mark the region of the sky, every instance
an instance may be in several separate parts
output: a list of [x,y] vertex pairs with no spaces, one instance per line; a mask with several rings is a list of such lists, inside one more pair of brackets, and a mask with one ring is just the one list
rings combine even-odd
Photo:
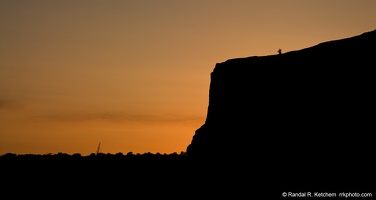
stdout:
[[0,154],[10,153],[21,154],[51,154],[60,153],[88,155],[96,152],[99,143],[101,143],[100,151],[104,153],[184,153],[196,130],[205,122],[209,98],[210,75],[216,64],[234,58],[277,54],[280,48],[284,52],[302,49],[327,41],[350,37],[376,29],[376,0],[181,0],[0,0]]

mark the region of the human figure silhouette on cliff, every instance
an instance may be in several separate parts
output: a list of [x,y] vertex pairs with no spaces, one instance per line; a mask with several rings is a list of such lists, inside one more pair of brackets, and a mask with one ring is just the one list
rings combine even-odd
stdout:
[[282,51],[280,48],[278,51],[279,55],[281,55]]

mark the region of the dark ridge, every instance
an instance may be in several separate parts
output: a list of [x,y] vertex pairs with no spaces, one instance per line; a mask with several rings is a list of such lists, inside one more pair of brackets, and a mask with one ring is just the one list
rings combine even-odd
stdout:
[[[187,149],[187,156],[201,163],[227,162],[234,166],[240,166],[237,171],[245,172],[255,179],[257,172],[265,174],[259,180],[271,179],[283,185],[301,186],[316,185],[331,187],[336,184],[358,186],[369,177],[373,167],[373,136],[375,132],[373,116],[375,98],[373,94],[375,82],[376,30],[352,37],[325,42],[300,50],[273,55],[230,59],[224,62],[216,64],[211,76],[209,92],[209,102],[206,121],[195,133]],[[322,177],[331,178],[319,181],[313,177]],[[291,181],[285,181],[287,173]],[[302,178],[306,176],[312,177],[310,179]]]

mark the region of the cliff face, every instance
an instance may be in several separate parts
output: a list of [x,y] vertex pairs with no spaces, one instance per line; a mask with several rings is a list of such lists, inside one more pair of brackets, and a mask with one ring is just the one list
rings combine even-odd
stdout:
[[245,159],[255,163],[262,162],[286,162],[293,160],[302,163],[310,162],[314,159],[330,162],[335,158],[336,162],[342,159],[369,159],[370,155],[372,136],[375,132],[373,116],[374,116],[375,69],[376,65],[376,29],[354,37],[330,41],[300,50],[280,54],[266,56],[231,59],[221,63],[217,63],[211,75],[211,81],[209,91],[209,104],[205,124],[196,130],[192,140],[187,149],[187,155],[193,158]]

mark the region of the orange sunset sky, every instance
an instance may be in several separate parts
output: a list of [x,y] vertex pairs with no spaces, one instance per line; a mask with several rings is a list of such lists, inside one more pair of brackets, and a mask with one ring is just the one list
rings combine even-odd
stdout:
[[326,41],[349,37],[376,29],[376,0],[179,0],[0,0],[0,153],[33,154],[62,153],[88,155],[95,152],[100,141],[103,153],[169,153],[185,151],[195,132],[205,121],[208,103],[210,76],[215,64],[231,58],[277,54],[279,47],[284,52],[302,49]]

